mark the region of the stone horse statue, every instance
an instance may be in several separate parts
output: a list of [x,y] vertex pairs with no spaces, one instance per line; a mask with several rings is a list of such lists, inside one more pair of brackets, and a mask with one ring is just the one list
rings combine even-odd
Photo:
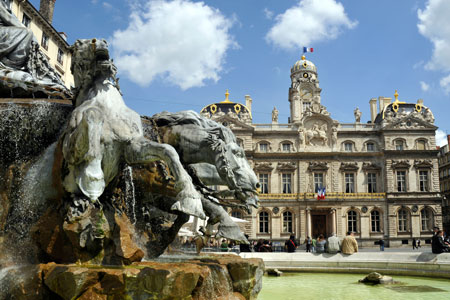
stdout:
[[227,206],[241,206],[249,211],[251,206],[258,207],[257,189],[261,186],[256,176],[245,157],[245,152],[237,143],[236,138],[230,129],[216,122],[201,116],[193,111],[183,111],[176,113],[163,112],[155,115],[151,118],[163,142],[170,144],[180,153],[181,162],[189,167],[192,175],[200,186],[226,186],[228,190],[214,191],[207,188],[202,190],[202,205],[209,217],[207,230],[211,230],[212,226],[219,222],[219,231],[216,235],[242,242],[247,241],[237,225],[231,219],[228,214],[220,205],[218,198],[229,197],[239,200],[241,204],[228,203]]
[[108,46],[106,40],[90,39],[76,41],[73,47],[71,70],[74,76],[75,86],[75,108],[70,119],[68,126],[61,137],[64,162],[63,166],[66,170],[63,180],[64,189],[77,197],[87,197],[91,202],[95,202],[103,193],[107,185],[115,178],[119,171],[119,164],[123,158],[128,165],[144,164],[161,159],[166,162],[176,181],[175,188],[178,193],[176,202],[171,209],[181,211],[187,214],[205,218],[199,194],[192,183],[191,179],[180,162],[178,155],[173,147],[167,144],[161,144],[144,138],[141,120],[139,114],[127,107],[117,86],[116,69],[109,57]]

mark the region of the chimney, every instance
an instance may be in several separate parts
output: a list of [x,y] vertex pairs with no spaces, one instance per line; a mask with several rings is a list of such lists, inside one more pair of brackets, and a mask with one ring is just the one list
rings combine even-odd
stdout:
[[246,104],[245,104],[248,109],[250,112],[251,114],[252,108],[252,97],[251,99],[250,95],[245,95],[245,100]]
[[42,16],[51,24],[52,24],[53,15],[54,11],[54,8],[56,0],[41,0],[40,3],[40,7],[39,11]]
[[378,98],[379,102],[379,109],[380,113],[382,112],[385,107],[391,103],[392,98],[388,97],[381,97],[381,96]]
[[369,102],[370,107],[371,119],[371,123],[374,123],[376,117],[378,112],[377,109],[377,99],[375,98],[371,98]]
[[448,148],[449,146],[450,148],[450,135],[447,135]]

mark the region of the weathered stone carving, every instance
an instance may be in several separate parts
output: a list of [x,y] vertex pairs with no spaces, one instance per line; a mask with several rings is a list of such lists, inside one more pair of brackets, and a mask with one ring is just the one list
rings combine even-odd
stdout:
[[421,160],[418,159],[414,160],[414,167],[417,168],[432,168],[433,166],[433,161],[430,159],[425,159]]
[[411,166],[409,160],[392,160],[392,167],[395,168],[409,168]]
[[365,170],[378,170],[382,168],[377,164],[372,162],[363,162],[362,169]]
[[354,171],[358,170],[358,166],[357,162],[341,162],[340,169],[340,170],[345,171]]
[[272,111],[272,123],[278,123],[278,117],[279,113],[277,109],[276,108],[275,106],[274,109]]
[[362,113],[357,106],[356,109],[354,111],[355,121],[356,123],[360,123],[361,118],[362,114]]
[[66,98],[70,96],[70,92],[66,89],[63,83],[55,71],[50,65],[46,57],[39,49],[39,45],[30,29],[26,28],[12,13],[4,2],[0,0],[0,75],[2,79],[0,86],[0,92],[6,96],[28,96],[32,97],[34,93],[42,93],[46,95],[55,97]]
[[305,141],[306,145],[310,145],[315,146],[317,145],[312,141],[315,140],[320,140],[322,141],[322,145],[327,145],[328,141],[327,133],[327,129],[328,125],[325,123],[321,125],[320,124],[319,122],[315,122],[313,126],[309,129],[307,129],[305,135],[306,135],[306,139]]
[[273,170],[273,168],[272,163],[268,162],[256,162],[255,165],[254,169],[264,171],[264,170],[269,171]]
[[296,168],[296,163],[294,162],[280,162],[279,164],[278,162],[277,169],[282,170],[295,170]]
[[328,170],[328,163],[326,162],[309,162],[308,170],[309,169],[311,171],[317,171],[324,170]]

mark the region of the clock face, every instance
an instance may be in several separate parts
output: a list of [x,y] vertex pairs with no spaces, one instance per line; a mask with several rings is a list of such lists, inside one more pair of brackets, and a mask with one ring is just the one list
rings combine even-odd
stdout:
[[312,96],[312,94],[310,90],[303,88],[304,89],[300,89],[300,97],[303,99],[310,99]]

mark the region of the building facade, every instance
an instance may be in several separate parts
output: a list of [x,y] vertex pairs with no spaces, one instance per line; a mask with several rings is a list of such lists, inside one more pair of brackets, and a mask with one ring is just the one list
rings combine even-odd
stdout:
[[239,143],[243,148],[261,183],[260,198],[260,207],[250,214],[237,210],[229,211],[234,216],[247,220],[245,230],[251,239],[269,239],[273,241],[285,241],[292,233],[302,241],[308,236],[315,237],[321,234],[328,236],[335,233],[342,238],[348,230],[354,232],[360,244],[364,246],[372,246],[382,238],[392,247],[411,244],[413,237],[429,243],[431,239],[433,226],[442,226],[442,201],[439,190],[438,164],[433,113],[419,99],[416,104],[399,101],[397,91],[393,102],[391,98],[370,99],[371,121],[361,124],[361,113],[357,107],[354,111],[355,122],[348,124],[335,121],[322,103],[317,67],[303,56],[291,69],[291,85],[289,89],[290,118],[288,124],[279,124],[277,108],[272,111],[272,122],[268,124],[253,124],[251,112],[253,102],[250,96],[245,97],[246,105],[230,101],[227,92],[225,101],[211,104],[202,109],[201,114],[228,126],[235,134]]
[[71,53],[69,47],[70,47],[66,40],[66,34],[59,32],[52,26],[53,11],[56,0],[41,0],[39,12],[28,0],[0,0],[4,2],[23,25],[30,28],[40,46],[41,51],[46,55],[51,65],[61,77],[61,78],[68,89],[74,84],[74,80],[70,70],[71,60]]
[[[440,148],[439,153],[439,166],[440,188],[442,193],[443,199],[442,215],[443,223],[443,228],[447,234],[450,233],[450,157],[449,144],[448,144]],[[447,141],[450,141],[450,135],[447,135]]]

